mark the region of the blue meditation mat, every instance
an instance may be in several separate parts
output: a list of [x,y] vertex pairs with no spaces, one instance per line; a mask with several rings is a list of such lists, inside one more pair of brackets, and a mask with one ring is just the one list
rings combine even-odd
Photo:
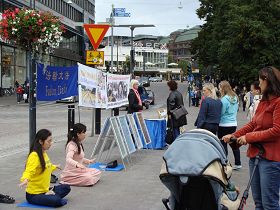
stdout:
[[43,208],[50,209],[48,208],[53,208],[55,207],[44,206],[31,204],[26,201],[23,202],[18,204],[17,203],[17,207],[21,207],[36,208]]
[[118,166],[114,168],[103,168],[101,167],[104,166],[104,167],[107,165],[102,163],[97,162],[97,163],[90,164],[88,167],[91,168],[95,168],[100,170],[111,171],[120,171],[124,169],[124,165],[122,164],[118,164]]

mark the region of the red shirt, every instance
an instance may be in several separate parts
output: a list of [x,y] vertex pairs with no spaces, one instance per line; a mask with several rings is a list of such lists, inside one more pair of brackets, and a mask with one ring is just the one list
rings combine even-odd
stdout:
[[263,157],[269,160],[280,162],[280,97],[275,97],[269,100],[261,100],[257,109],[256,113],[251,122],[250,122],[242,128],[237,131],[233,134],[236,138],[246,135],[246,141],[250,144],[247,152],[247,156],[251,158],[255,157],[259,151],[256,147],[251,145],[251,143],[261,143],[265,150]]
[[21,94],[23,93],[24,89],[20,86],[16,89],[16,93]]

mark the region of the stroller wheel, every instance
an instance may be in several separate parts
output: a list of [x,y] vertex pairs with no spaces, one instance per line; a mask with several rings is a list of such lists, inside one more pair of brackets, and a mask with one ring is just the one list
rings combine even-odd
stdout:
[[169,199],[165,198],[163,198],[162,201],[167,210],[170,210],[169,205],[168,207]]

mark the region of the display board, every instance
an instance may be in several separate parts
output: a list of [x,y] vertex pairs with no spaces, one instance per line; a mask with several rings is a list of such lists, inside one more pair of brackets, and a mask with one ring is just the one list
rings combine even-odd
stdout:
[[103,72],[97,69],[86,66],[79,63],[78,62],[79,71],[78,71],[79,93],[79,106],[98,108],[107,108],[107,98],[106,79],[106,73]]
[[107,108],[113,108],[128,104],[128,98],[130,83],[130,75],[120,75],[107,73]]
[[145,144],[147,145],[151,143],[151,139],[147,128],[143,117],[141,112],[137,112],[133,114],[135,114],[135,119],[136,119],[141,131],[142,131],[144,139]]
[[128,150],[125,143],[124,142],[124,138],[121,132],[121,129],[117,119],[117,117],[111,117],[110,120],[113,131],[115,138],[117,144],[121,154],[122,159],[126,158],[128,154]]
[[98,138],[92,153],[91,156],[92,157],[97,155],[109,149],[112,143],[113,139],[108,138],[110,134],[113,135],[110,123],[110,118],[107,118],[103,126],[100,134]]
[[137,126],[135,122],[134,118],[132,114],[130,114],[126,115],[126,116],[129,126],[130,129],[137,148],[137,149],[141,149],[143,148],[143,144],[141,140],[141,138],[138,131]]
[[126,116],[119,116],[117,117],[121,130],[122,133],[126,144],[128,149],[129,154],[131,154],[135,152],[136,150],[135,145],[133,141],[131,132],[129,128],[128,122],[127,121]]

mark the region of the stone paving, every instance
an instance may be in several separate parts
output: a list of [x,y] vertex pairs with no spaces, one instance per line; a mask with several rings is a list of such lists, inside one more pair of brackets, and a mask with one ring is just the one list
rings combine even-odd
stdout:
[[[103,172],[101,180],[96,186],[90,187],[72,187],[72,190],[68,197],[68,205],[60,209],[78,210],[79,209],[85,210],[89,209],[108,210],[114,209],[119,210],[165,210],[161,202],[161,198],[168,196],[168,191],[161,183],[158,177],[162,161],[162,156],[165,150],[144,150],[132,156],[132,165],[126,171],[116,172]],[[0,163],[1,167],[0,174],[0,192],[11,195],[16,198],[16,204],[25,200],[25,191],[18,188],[19,179],[24,168],[25,162],[27,155],[27,148],[12,155],[0,157]],[[241,189],[242,194],[248,181],[248,160],[246,156],[246,149],[244,146],[241,150],[242,163],[243,167],[240,171],[234,171],[232,179]],[[49,155],[53,163],[60,163],[64,166],[64,156],[65,140],[61,139],[53,145],[49,152]],[[196,118],[199,109],[195,107],[187,107],[189,112],[187,129],[194,128],[193,124]],[[85,143],[85,151],[86,157],[90,155],[97,139],[96,135],[95,137],[88,137]],[[156,118],[156,109],[165,106],[162,103],[149,110],[143,112],[144,118]],[[247,122],[245,112],[238,112],[238,121],[240,126]],[[13,204],[11,205],[0,204],[0,210],[20,209]],[[4,103],[0,96],[0,110],[12,108],[8,102]],[[254,209],[250,192],[246,208],[244,209]],[[112,158],[118,158],[119,154],[115,153]],[[28,106],[24,104],[18,105],[16,104],[12,106]],[[230,152],[230,161],[232,162],[232,152]],[[86,115],[90,114],[87,111]],[[57,176],[60,173],[56,172]],[[18,147],[21,148],[20,144]]]

